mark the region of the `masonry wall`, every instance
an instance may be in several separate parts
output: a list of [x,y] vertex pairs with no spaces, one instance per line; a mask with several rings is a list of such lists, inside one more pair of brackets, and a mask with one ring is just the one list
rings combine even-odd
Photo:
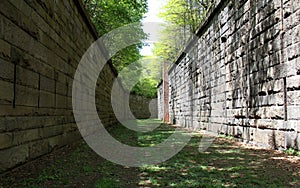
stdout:
[[204,129],[236,137],[243,141],[257,144],[266,147],[279,149],[290,148],[300,149],[300,50],[300,0],[223,0],[217,2],[209,12],[207,17],[201,24],[197,32],[197,38],[190,43],[174,64],[169,73],[169,92],[170,98],[169,105],[170,121],[195,130]]
[[[10,169],[16,166],[50,152],[54,149],[75,141],[81,138],[74,119],[72,109],[72,86],[74,75],[81,57],[92,43],[97,39],[97,35],[82,6],[80,0],[42,0],[38,1],[26,0],[6,0],[0,2],[0,129],[0,173]],[[106,127],[117,123],[110,101],[112,84],[116,76],[116,72],[110,64],[106,64],[99,76],[96,90],[96,104],[99,116]],[[118,83],[118,105],[117,109],[126,118],[128,114],[123,110],[122,100],[124,93],[122,86]],[[132,108],[136,107],[133,103]]]
[[142,96],[135,95],[131,95],[130,98],[130,107],[131,111],[135,117],[135,118],[139,119],[158,118],[157,103],[157,99],[146,98]]

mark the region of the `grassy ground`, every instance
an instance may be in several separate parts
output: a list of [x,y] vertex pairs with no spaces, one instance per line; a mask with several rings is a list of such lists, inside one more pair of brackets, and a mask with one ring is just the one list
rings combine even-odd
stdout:
[[[140,168],[130,168],[114,164],[100,157],[96,154],[82,141],[66,147],[5,174],[0,177],[0,187],[93,187],[97,188],[124,187],[187,187],[300,187],[300,158],[286,153],[281,153],[274,151],[260,149],[252,147],[245,147],[229,139],[221,138],[216,139],[214,143],[207,151],[200,153],[198,149],[201,138],[201,134],[193,134],[193,138],[183,150],[171,159],[159,165],[147,165]],[[111,134],[116,138],[126,144],[143,147],[152,146],[162,141],[172,134],[174,128],[166,125],[162,125],[154,131],[150,133],[136,133],[120,126],[110,129]],[[150,121],[139,121],[138,124],[146,124]]]

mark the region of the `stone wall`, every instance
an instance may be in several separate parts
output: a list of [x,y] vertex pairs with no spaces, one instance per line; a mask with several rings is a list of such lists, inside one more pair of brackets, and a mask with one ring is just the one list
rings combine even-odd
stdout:
[[207,17],[201,24],[198,30],[196,39],[192,40],[176,61],[169,71],[169,92],[170,98],[169,105],[170,121],[192,129],[204,129],[236,137],[242,141],[253,143],[266,147],[279,149],[290,148],[300,149],[300,40],[300,0],[219,0],[208,13]]
[[[72,85],[75,72],[82,56],[88,48],[98,37],[93,26],[90,22],[80,0],[41,0],[37,1],[27,0],[6,0],[0,2],[0,103],[0,173],[33,159],[50,152],[54,149],[75,141],[81,138],[73,116],[72,107]],[[116,72],[109,62],[104,67],[98,78],[96,93],[96,104],[99,116],[104,125],[109,126],[117,123],[110,101],[112,84],[116,76]],[[123,113],[125,119],[128,115],[123,108],[122,102],[124,91],[119,83],[118,88],[118,111]],[[132,105],[133,110],[136,105]]]
[[146,98],[142,96],[134,95],[130,95],[130,107],[131,111],[135,117],[135,118],[139,119],[158,118],[157,103],[157,99]]

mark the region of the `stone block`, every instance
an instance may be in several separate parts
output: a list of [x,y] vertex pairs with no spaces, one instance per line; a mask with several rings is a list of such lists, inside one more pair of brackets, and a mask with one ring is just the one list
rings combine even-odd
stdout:
[[4,149],[12,146],[12,143],[13,137],[12,133],[0,133],[0,149]]
[[7,60],[11,57],[11,53],[10,53],[11,51],[11,47],[8,43],[1,39],[0,40],[0,57],[4,59],[8,59]]
[[37,107],[38,105],[39,91],[36,89],[35,89],[20,85],[17,85],[16,88],[16,105],[24,106]]
[[16,9],[9,1],[5,1],[4,3],[3,1],[1,5],[3,9],[2,11],[4,15],[9,15],[9,19],[13,21],[17,26],[21,28],[29,34],[34,38],[36,39],[37,37],[37,29],[36,25],[34,25],[30,19],[22,14],[22,12],[18,11],[16,11]]
[[78,129],[77,124],[75,123],[72,123],[68,124],[62,125],[63,129],[63,131],[65,134],[71,132],[79,130]]
[[300,106],[288,106],[287,109],[288,120],[300,120]]
[[0,162],[1,160],[0,167],[0,172],[3,172],[19,164],[23,163],[28,159],[29,155],[29,150],[28,145],[24,144],[26,145],[22,145],[6,149],[2,150],[0,150]]
[[251,109],[251,115],[257,116],[262,118],[263,119],[280,119],[280,120],[284,119],[284,107],[282,106],[271,106],[269,107],[264,107],[253,109]]
[[27,1],[21,2],[17,0],[10,0],[9,2],[12,4],[21,12],[26,16],[29,17],[31,14],[33,10],[32,9],[26,2]]
[[16,66],[16,80],[17,84],[23,85],[25,86],[29,86],[34,88],[38,88],[39,80],[39,75],[36,73],[19,66]]
[[300,90],[298,91],[289,91],[287,94],[287,104],[291,106],[294,105],[299,105],[300,107]]
[[[10,132],[21,131],[19,130],[35,129],[40,128],[46,126],[51,126],[61,122],[63,117],[55,116],[54,117],[48,116],[24,116],[22,117],[0,117],[0,125],[3,125],[3,130]],[[73,120],[69,120],[67,121],[71,121]]]
[[40,94],[40,104],[39,104],[41,108],[54,108],[55,106],[55,95],[54,93],[44,92],[46,91],[41,91]]
[[276,130],[281,129],[283,130],[288,128],[286,127],[285,126],[284,120],[265,119],[250,119],[249,122],[250,126],[253,127],[261,129],[269,129]]
[[63,134],[63,125],[58,125],[54,126],[50,126],[42,128],[39,130],[39,134],[41,138],[46,138],[55,136]]
[[14,64],[11,64],[13,63],[7,61],[0,58],[0,65],[1,67],[0,72],[0,76],[1,80],[5,80],[11,82],[15,81],[14,80]]
[[40,89],[44,91],[49,91],[47,92],[55,93],[55,80],[44,76],[40,76]]
[[[299,15],[299,7],[295,6],[298,3],[294,2],[291,5],[291,2],[287,3],[289,4],[286,4],[283,10],[284,10],[284,27],[286,30],[290,30],[292,29],[299,24],[299,20],[298,22],[300,16]],[[295,10],[298,9],[298,10],[296,13]]]
[[299,47],[300,47],[299,40],[296,44],[292,44],[285,49],[284,50],[284,56],[286,61],[290,61],[300,56],[300,52]]
[[66,83],[57,82],[56,85],[56,93],[61,95],[66,96],[67,94],[67,87]]
[[41,61],[41,60],[31,56],[30,54],[24,54],[23,57],[23,61],[19,62],[20,66],[26,67],[29,70],[33,70],[31,71],[39,73],[41,76],[45,76],[49,78],[54,79],[54,68],[50,65],[45,62]]
[[13,83],[8,82],[0,80],[0,104],[12,104],[14,95]]
[[288,77],[286,83],[287,81],[287,89],[290,90],[300,90],[300,75],[295,75],[297,76]]
[[13,145],[17,145],[24,144],[24,143],[40,139],[41,138],[39,133],[39,129],[32,129],[28,130],[15,132],[13,134],[14,138],[13,136]]
[[34,159],[43,155],[44,155],[49,152],[49,144],[48,140],[39,140],[41,141],[31,142],[29,145],[29,159]]
[[47,139],[49,144],[49,149],[50,151],[56,148],[59,148],[63,146],[64,145],[65,145],[63,138],[63,135],[59,135],[57,136],[51,137]]
[[56,108],[61,108],[66,109],[67,107],[67,97],[65,96],[61,96],[63,95],[56,94]]
[[256,142],[258,146],[259,145],[263,147],[272,148],[276,147],[275,146],[274,139],[274,131],[265,129],[253,129],[253,136],[252,134],[251,138],[255,144]]
[[69,132],[68,134],[64,134],[62,138],[63,138],[63,141],[64,145],[73,143],[81,139],[82,138],[80,133],[79,131],[75,131],[73,132]]

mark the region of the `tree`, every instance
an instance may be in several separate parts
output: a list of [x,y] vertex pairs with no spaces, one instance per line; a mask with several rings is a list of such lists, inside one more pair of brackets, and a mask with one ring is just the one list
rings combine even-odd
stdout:
[[[100,36],[109,32],[117,28],[133,23],[137,22],[141,22],[143,16],[147,11],[147,0],[82,0],[88,12],[90,13],[91,19],[95,26]],[[112,62],[114,66],[118,72],[131,63],[137,61],[142,57],[139,52],[142,47],[142,42],[135,45],[132,45],[120,51],[112,58]],[[140,28],[135,28],[135,32],[134,37],[138,36],[141,40],[147,38],[147,35],[143,31],[140,24]],[[118,45],[117,43],[113,45]]]
[[[113,30],[128,24],[141,22],[143,16],[147,11],[147,0],[83,0],[84,4],[91,16],[91,19],[95,26],[100,36],[104,35]],[[129,46],[122,50],[117,52],[117,54],[112,58],[112,62],[117,71],[122,73],[120,76],[125,89],[131,90],[132,93],[152,98],[156,97],[156,89],[157,81],[152,77],[148,77],[139,81],[133,88],[129,88],[131,78],[144,77],[146,70],[142,70],[142,65],[139,63],[142,57],[140,54],[140,50],[143,46],[142,41],[147,38],[147,37],[142,28],[142,24],[136,26],[136,28],[129,28],[130,31],[126,32],[127,36],[125,37],[135,37],[141,40],[141,42],[137,44]],[[110,44],[112,48],[116,47],[117,48],[123,40],[122,41],[122,36],[114,36],[115,39]],[[126,69],[131,63],[130,70],[126,70]],[[155,70],[155,69],[152,65],[152,69]],[[120,71],[125,70],[122,72]]]
[[[157,85],[161,78],[160,66],[158,66],[158,59],[154,57],[150,56],[146,56],[141,59],[139,63],[140,67],[132,67],[132,65],[129,67],[124,68],[120,74],[121,80],[126,80],[126,82],[123,82],[123,86],[134,94],[141,95],[145,96],[149,98],[156,98],[157,96]],[[130,87],[135,83],[135,86],[131,89]],[[138,80],[139,80],[137,83],[134,82]]]
[[166,62],[173,62],[180,51],[185,45],[188,41],[191,36],[191,34],[195,33],[202,19],[206,12],[209,8],[211,1],[205,0],[168,0],[162,11],[159,16],[165,21],[165,28],[161,31],[160,40],[155,46],[154,50],[154,54],[162,58]]

